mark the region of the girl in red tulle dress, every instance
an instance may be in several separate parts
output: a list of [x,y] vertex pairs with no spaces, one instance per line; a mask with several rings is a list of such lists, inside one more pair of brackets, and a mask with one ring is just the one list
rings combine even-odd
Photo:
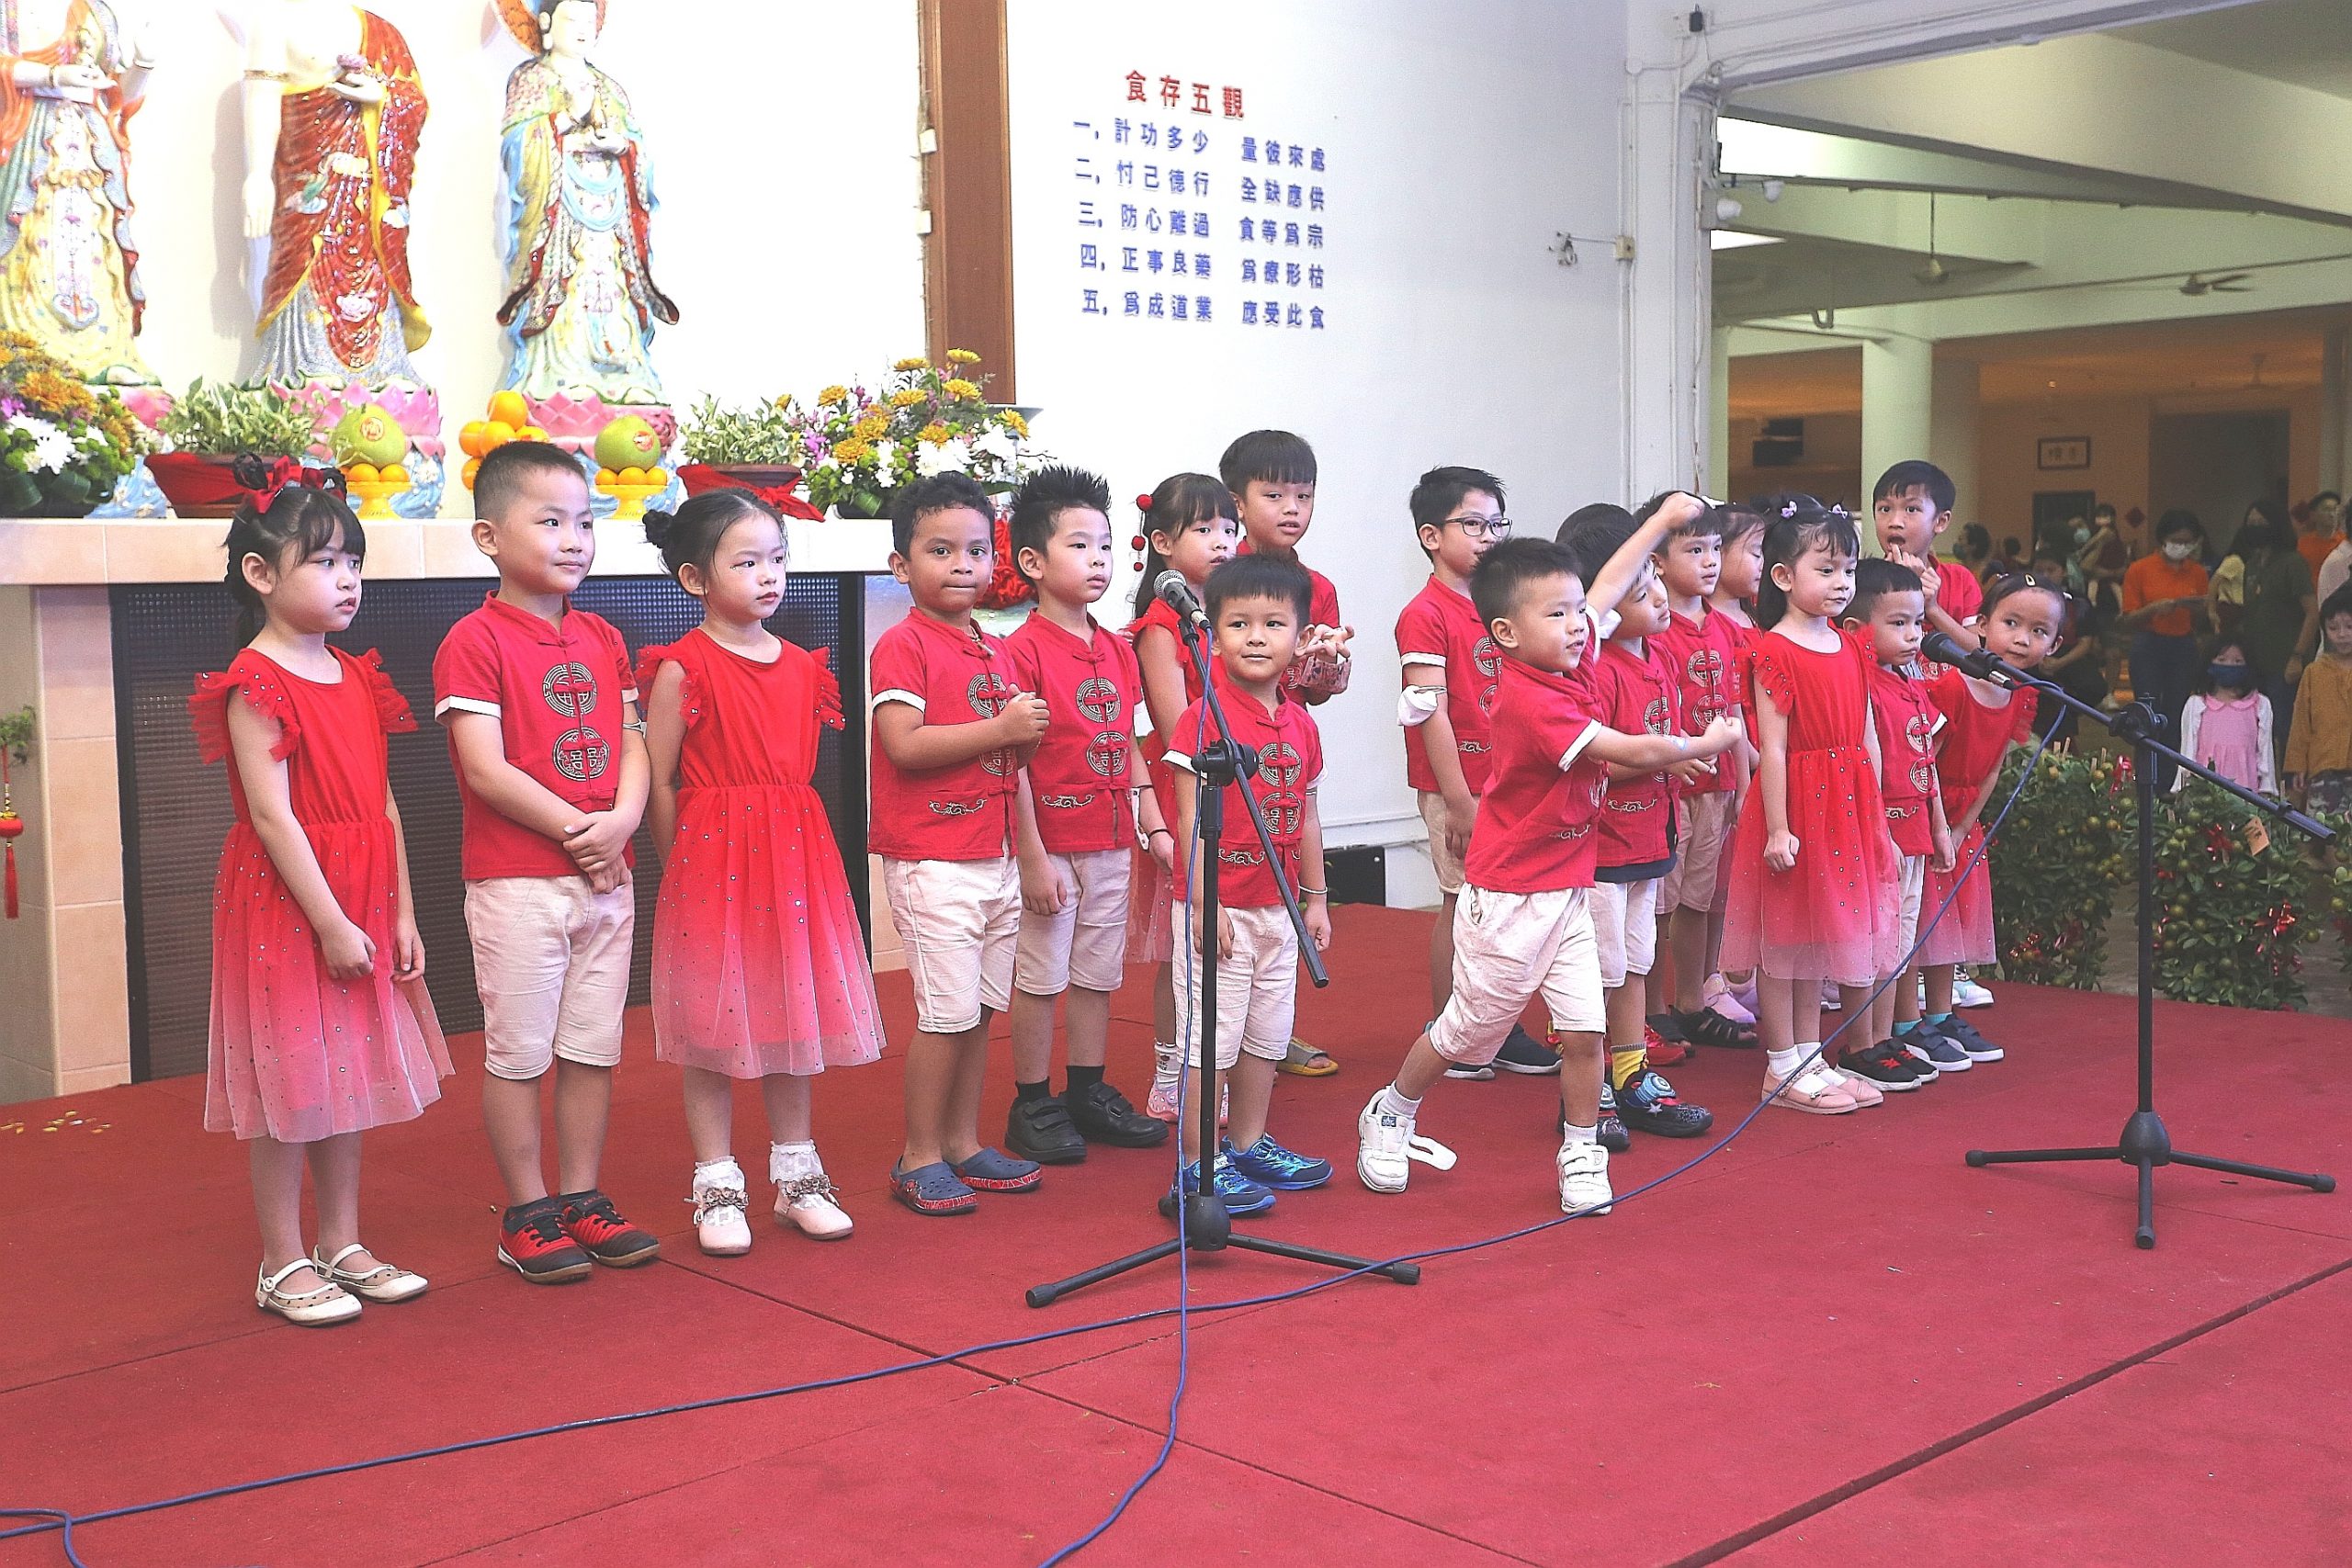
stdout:
[[1868,1080],[1839,1072],[1821,1052],[1820,992],[1825,977],[1841,987],[1847,1018],[1860,1017],[1868,987],[1894,963],[1900,885],[1878,786],[1877,740],[1869,708],[1867,653],[1838,633],[1834,619],[1851,598],[1860,537],[1848,514],[1800,498],[1779,507],[1766,531],[1757,625],[1771,628],[1753,639],[1747,663],[1759,739],[1759,765],[1736,829],[1723,953],[1726,970],[1758,966],[1758,1033],[1768,1057],[1764,1099],[1813,1113],[1843,1114],[1883,1099]]
[[[2006,1054],[1953,1012],[1954,964],[1985,964],[1997,958],[1981,818],[1996,789],[2003,760],[2011,745],[2030,742],[2037,698],[2031,691],[2014,691],[1947,667],[1928,688],[1930,700],[1947,720],[1939,732],[1938,771],[1955,851],[1953,870],[1940,874],[1929,866],[1922,893],[1919,963],[1924,966],[1926,995],[1920,1029],[1945,1037],[1973,1063],[1998,1061]],[[2064,632],[2068,603],[2061,588],[2020,573],[1996,580],[1987,590],[1979,625],[1985,649],[2019,669],[2033,669],[2048,655]]]
[[[1182,637],[1177,614],[1153,592],[1161,573],[1174,569],[1199,592],[1213,567],[1233,557],[1241,537],[1238,513],[1231,492],[1220,479],[1187,472],[1170,477],[1142,499],[1142,574],[1127,634],[1136,648],[1152,729],[1140,747],[1165,821],[1176,821],[1173,768],[1164,761],[1177,721],[1202,696],[1197,669]],[[1138,850],[1130,886],[1127,961],[1154,963],[1155,1082],[1145,1109],[1151,1115],[1170,1123],[1176,1120],[1182,1060],[1173,1043],[1176,1035],[1171,909],[1184,891],[1172,881],[1173,838],[1156,835],[1149,853]]]
[[824,653],[805,650],[766,630],[786,584],[786,540],[780,518],[751,492],[725,488],[692,498],[674,514],[649,511],[644,530],[683,587],[704,604],[704,624],[672,645],[639,651],[652,779],[647,818],[665,859],[650,955],[656,1057],[680,1065],[695,1165],[691,1200],[703,1251],[731,1256],[750,1249],[746,1178],[731,1154],[733,1081],[758,1079],[767,1106],[775,1218],[819,1240],[844,1239],[852,1229],[812,1141],[811,1080],[827,1068],[875,1062],[884,1037],[864,939],[823,805],[810,784],[821,726],[843,727],[838,685]]
[[[401,828],[388,785],[388,735],[415,728],[409,708],[370,652],[355,658],[324,641],[349,626],[358,607],[365,536],[339,496],[295,485],[247,503],[230,526],[226,583],[239,605],[240,651],[226,672],[199,676],[188,706],[203,761],[228,759],[234,817],[216,876],[206,1126],[246,1140],[264,1251],[255,1304],[301,1325],[348,1321],[367,1301],[402,1301],[425,1290],[425,1280],[373,1257],[357,1235],[361,1132],[413,1118],[437,1099],[451,1065],[423,978]],[[306,1163],[315,1186],[320,1247],[304,1251],[300,1195]]]

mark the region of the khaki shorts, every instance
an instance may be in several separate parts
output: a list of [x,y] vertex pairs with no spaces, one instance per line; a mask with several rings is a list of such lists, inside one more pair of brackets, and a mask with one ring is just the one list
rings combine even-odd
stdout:
[[1451,897],[1458,894],[1464,886],[1463,862],[1452,855],[1447,847],[1445,834],[1446,808],[1443,796],[1437,792],[1417,791],[1419,812],[1427,830],[1430,859],[1442,894]]
[[886,897],[903,948],[916,999],[918,1030],[933,1034],[957,1034],[979,1023],[986,1010],[1003,1010],[1009,1004],[1022,909],[1017,863],[1009,856],[972,862],[882,859]]
[[507,1080],[535,1080],[557,1059],[606,1068],[618,1064],[628,986],[636,904],[632,886],[595,894],[584,876],[492,878],[465,884],[465,909],[478,989],[483,1007],[487,1071]]
[[1041,998],[1058,996],[1071,985],[1097,992],[1115,991],[1123,980],[1132,852],[1125,848],[1066,855],[1047,854],[1046,858],[1070,892],[1060,911],[1044,915],[1023,908],[1017,945],[1014,985],[1022,991]]
[[1465,886],[1455,907],[1453,997],[1428,1033],[1432,1047],[1448,1061],[1482,1065],[1491,1061],[1532,998],[1541,993],[1550,1010],[1552,1029],[1558,1033],[1601,1033],[1606,1023],[1591,911],[1591,888],[1574,888],[1522,894],[1502,893]]
[[1665,913],[1685,908],[1706,913],[1721,907],[1717,895],[1721,860],[1734,820],[1735,795],[1727,790],[1681,797],[1684,838],[1676,864],[1665,876],[1658,907]]
[[1900,904],[1898,953],[1906,966],[1915,963],[1911,952],[1917,940],[1917,928],[1922,908],[1928,857],[1925,855],[1906,855],[1900,858]]
[[1657,934],[1657,913],[1661,877],[1629,884],[1596,883],[1591,906],[1600,984],[1605,990],[1623,987],[1629,976],[1646,976],[1654,966]]
[[[1220,1071],[1234,1066],[1241,1053],[1278,1062],[1286,1055],[1294,1028],[1297,963],[1297,938],[1283,905],[1259,908],[1227,908],[1233,932],[1233,953],[1218,960],[1216,1026],[1216,1062]],[[1201,1040],[1197,1024],[1200,956],[1196,951],[1189,960],[1181,955],[1173,964],[1178,1036],[1188,1043],[1188,1065],[1199,1066]],[[1189,914],[1181,903],[1172,908],[1173,930],[1183,933]]]

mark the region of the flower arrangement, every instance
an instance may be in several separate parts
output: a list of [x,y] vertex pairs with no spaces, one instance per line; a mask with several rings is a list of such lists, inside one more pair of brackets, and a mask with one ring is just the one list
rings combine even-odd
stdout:
[[800,428],[792,412],[791,399],[783,398],[741,408],[722,406],[714,396],[706,396],[693,406],[682,432],[683,455],[686,462],[716,466],[797,467],[803,449]]
[[[2112,752],[2044,752],[1986,855],[1993,888],[1996,945],[2005,978],[2090,990],[2098,987],[2105,964],[2107,926],[2119,891],[2129,877],[2135,840],[2132,762],[2127,755]],[[2010,760],[1992,797],[1996,803],[2007,799],[2025,761],[2022,752]]]
[[314,413],[269,388],[208,384],[199,377],[163,418],[158,430],[171,451],[225,458],[248,454],[266,459],[282,457],[300,461],[319,438]]
[[2211,785],[2193,780],[2159,817],[2155,850],[2157,863],[2155,958],[2158,987],[2176,999],[2271,1010],[2299,1007],[2304,998],[2300,949],[2314,931],[2313,915],[2329,902],[2312,859],[2285,831],[2274,839],[2246,806]]
[[0,333],[0,515],[85,516],[113,493],[118,481],[131,470],[149,445],[144,430],[112,390],[94,392],[27,334]]
[[821,389],[813,407],[785,410],[798,440],[786,459],[803,469],[811,503],[850,518],[884,515],[894,491],[918,478],[950,471],[966,472],[992,494],[1011,491],[1042,460],[1023,449],[1030,432],[1019,412],[989,405],[982,396],[987,378],[975,371],[979,356],[966,350],[951,350],[945,371],[919,357],[899,360],[877,390],[836,384]]

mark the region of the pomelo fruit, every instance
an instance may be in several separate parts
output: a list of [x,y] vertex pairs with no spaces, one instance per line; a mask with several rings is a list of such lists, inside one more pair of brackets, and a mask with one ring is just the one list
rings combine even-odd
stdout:
[[616,470],[630,467],[644,468],[659,461],[662,443],[650,423],[640,416],[628,415],[612,422],[598,434],[594,454],[600,466]]
[[348,410],[336,423],[329,438],[329,450],[339,464],[360,463],[379,468],[399,462],[407,452],[407,438],[392,414],[379,405],[370,404]]

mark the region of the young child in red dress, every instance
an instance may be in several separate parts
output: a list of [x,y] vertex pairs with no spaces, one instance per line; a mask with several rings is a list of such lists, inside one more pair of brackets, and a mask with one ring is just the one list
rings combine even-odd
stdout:
[[[1012,496],[1009,529],[1015,568],[1035,588],[1037,606],[1005,642],[1020,684],[1046,700],[1051,721],[1021,779],[1016,807],[1023,904],[1010,1017],[1015,1082],[1006,1136],[1010,1152],[1047,1165],[1080,1162],[1091,1143],[1142,1149],[1165,1143],[1167,1127],[1141,1112],[1104,1077],[1111,1000],[1123,977],[1132,871],[1139,852],[1162,867],[1174,841],[1132,740],[1143,687],[1132,646],[1094,621],[1090,607],[1106,592],[1113,568],[1108,486],[1092,473],[1053,465],[1035,473]],[[1050,1071],[1056,1003],[1068,996],[1068,1094],[1050,1093]]]
[[[1683,1101],[1649,1060],[1648,976],[1655,964],[1659,888],[1677,861],[1675,818],[1679,787],[1713,775],[1715,763],[1707,757],[1681,757],[1664,767],[1608,766],[1609,790],[1600,816],[1592,920],[1607,1015],[1608,1085],[1601,1140],[1618,1153],[1629,1143],[1628,1129],[1673,1137],[1699,1137],[1713,1124],[1711,1112]],[[1623,734],[1683,735],[1676,675],[1657,654],[1652,640],[1670,625],[1666,592],[1651,556],[1644,561],[1584,679],[1600,722]],[[1704,513],[1686,499],[1666,498],[1649,511],[1648,526],[1610,514],[1593,514],[1565,530],[1561,539],[1586,580],[1595,580],[1629,540],[1643,539],[1645,550]],[[1661,1051],[1679,1061],[1683,1049],[1661,1043]]]
[[[1745,731],[1735,766],[1737,788],[1727,811],[1725,850],[1753,784],[1758,757],[1756,716],[1747,700],[1747,664],[1755,639],[1761,635],[1750,615],[1762,578],[1762,547],[1766,519],[1753,505],[1730,502],[1714,510],[1723,528],[1720,572],[1705,604],[1710,624],[1719,623],[1735,651],[1729,687]],[[1716,885],[1709,915],[1707,974],[1703,988],[1707,1008],[1723,1015],[1748,1039],[1754,1039],[1756,995],[1753,972],[1724,971],[1720,959],[1731,869],[1728,853],[1719,856]]]
[[1679,497],[1595,576],[1588,597],[1569,552],[1555,542],[1530,538],[1499,544],[1483,558],[1470,585],[1502,660],[1492,720],[1493,765],[1466,854],[1464,888],[1456,905],[1453,988],[1444,1010],[1411,1046],[1393,1082],[1374,1095],[1359,1116],[1358,1178],[1374,1192],[1403,1192],[1416,1158],[1446,1169],[1453,1154],[1415,1133],[1421,1099],[1452,1064],[1489,1059],[1540,992],[1561,1053],[1562,1142],[1555,1160],[1562,1212],[1605,1213],[1612,1197],[1600,1133],[1605,1018],[1590,906],[1608,765],[1655,769],[1693,757],[1718,756],[1738,740],[1736,723],[1719,716],[1702,737],[1621,733],[1600,718],[1588,682],[1610,614],[1642,571],[1657,536],[1694,500]]
[[[1188,708],[1176,723],[1168,759],[1177,770],[1177,888],[1189,911],[1191,951],[1178,995],[1179,1032],[1197,1069],[1204,1042],[1195,978],[1206,943],[1216,943],[1219,964],[1215,1028],[1216,1079],[1230,1083],[1230,1135],[1213,1152],[1199,1149],[1200,1119],[1185,1115],[1178,1126],[1186,1161],[1160,1208],[1172,1218],[1184,1195],[1198,1189],[1204,1158],[1209,1161],[1215,1189],[1231,1216],[1261,1213],[1274,1205],[1276,1191],[1317,1188],[1330,1179],[1330,1162],[1294,1152],[1266,1130],[1272,1083],[1293,1036],[1299,942],[1270,861],[1239,802],[1226,813],[1224,839],[1214,850],[1220,871],[1217,924],[1209,928],[1193,865],[1201,802],[1193,756],[1218,734],[1205,699]],[[1282,690],[1310,603],[1310,581],[1295,561],[1251,556],[1227,561],[1211,573],[1203,596],[1218,660],[1213,670],[1228,739],[1255,751],[1259,766],[1247,782],[1317,951],[1328,949],[1331,931],[1316,790],[1324,767],[1318,732],[1306,705]]]
[[[1486,552],[1510,536],[1501,480],[1482,469],[1454,467],[1424,472],[1408,502],[1418,542],[1430,563],[1430,580],[1399,615],[1395,633],[1405,685],[1398,714],[1406,731],[1407,778],[1417,797],[1442,902],[1430,943],[1431,1018],[1441,1015],[1452,992],[1453,921],[1467,846],[1490,767],[1489,710],[1499,686],[1499,655],[1470,594],[1470,578]],[[1490,1065],[1464,1063],[1449,1068],[1449,1076],[1487,1081],[1498,1070],[1540,1077],[1559,1071],[1558,1055],[1516,1024]]]
[[[2030,691],[2018,692],[1947,667],[1929,686],[1929,697],[1944,718],[1938,763],[1944,807],[1950,819],[1954,864],[1942,874],[1929,869],[1923,895],[1923,920],[1943,912],[1924,938],[1919,957],[1926,973],[1925,1016],[1905,1043],[1941,1071],[2001,1060],[2005,1053],[1953,1011],[1954,964],[1989,964],[1996,958],[1989,873],[1984,863],[1982,817],[1996,786],[2002,761],[2011,745],[2030,742],[2036,699]],[[1996,580],[1985,592],[1980,626],[1985,649],[2021,670],[2037,667],[2064,633],[2068,602],[2058,585],[2020,574]]]
[[[1736,747],[1680,788],[1677,857],[1659,891],[1660,931],[1672,955],[1674,991],[1662,1031],[1671,1039],[1693,1045],[1744,1047],[1755,1044],[1753,1031],[1711,1002],[1721,998],[1720,982],[1711,997],[1709,982],[1715,977],[1711,939],[1722,902],[1718,895],[1723,853],[1745,776],[1744,747]],[[1724,510],[1712,507],[1670,533],[1657,552],[1659,577],[1667,594],[1669,623],[1651,642],[1678,682],[1682,734],[1701,734],[1719,715],[1740,716],[1743,705],[1736,678],[1743,627],[1707,604],[1722,577]]]
[[[1261,554],[1300,563],[1296,549],[1312,525],[1318,469],[1313,450],[1305,439],[1290,432],[1268,429],[1250,432],[1233,441],[1220,457],[1219,471],[1238,507],[1245,541],[1238,553]],[[1283,691],[1315,707],[1348,688],[1351,668],[1349,644],[1353,630],[1343,620],[1335,586],[1321,573],[1306,569],[1311,586],[1310,607],[1294,662],[1283,677]],[[1326,1077],[1339,1071],[1329,1053],[1295,1039],[1287,1050],[1281,1070],[1301,1077]]]
[[[473,489],[473,542],[496,566],[500,585],[447,633],[434,659],[435,713],[447,730],[461,800],[466,916],[484,1021],[483,1120],[508,1197],[496,1258],[533,1283],[582,1280],[597,1267],[639,1267],[659,1258],[659,1238],[624,1219],[598,1184],[615,1070],[619,1062],[636,915],[630,842],[641,817],[649,780],[632,671],[618,630],[570,601],[595,558],[594,514],[585,477],[571,455],[546,442],[511,441],[483,458]],[[543,1080],[552,1077],[558,1190],[550,1193],[542,1160]]]
[[870,660],[872,847],[882,858],[886,897],[905,952],[916,1000],[916,1032],[906,1054],[904,1148],[891,1173],[892,1195],[917,1213],[938,1216],[973,1212],[977,1191],[1024,1192],[1039,1186],[1039,1166],[979,1144],[978,1127],[990,1018],[1010,1005],[1021,909],[1013,806],[1019,772],[1050,725],[1046,701],[1023,688],[1001,644],[976,626],[971,612],[995,570],[993,503],[970,477],[950,471],[902,487],[894,502],[892,571],[914,600],[907,616],[878,637]]
[[810,786],[822,727],[843,728],[839,690],[826,650],[806,651],[766,628],[781,602],[788,562],[785,525],[767,504],[744,490],[718,490],[688,500],[676,513],[649,511],[644,532],[685,592],[702,603],[703,623],[673,645],[640,649],[637,683],[644,697],[650,780],[647,819],[664,863],[650,957],[656,1059],[679,1064],[695,1164],[690,1192],[702,1251],[736,1256],[751,1248],[746,1176],[731,1154],[734,1081],[757,1080],[766,1107],[775,1218],[819,1240],[843,1239],[853,1230],[812,1141],[812,1080],[828,1067],[869,1064],[880,1055],[882,1030],[862,931],[821,800]]
[[[1214,568],[1233,556],[1240,541],[1238,513],[1231,491],[1216,477],[1188,472],[1169,477],[1149,495],[1142,498],[1142,570],[1127,635],[1136,651],[1150,729],[1141,745],[1150,784],[1163,824],[1174,821],[1174,772],[1165,760],[1177,720],[1201,695],[1199,671],[1181,635],[1176,612],[1155,595],[1155,585],[1165,570],[1177,570],[1199,595]],[[1148,853],[1137,851],[1131,876],[1127,961],[1154,963],[1155,1079],[1146,1108],[1148,1114],[1166,1122],[1176,1121],[1181,1073],[1172,961],[1175,950],[1169,912],[1180,892],[1171,882],[1172,835]]]
[[[294,484],[241,508],[227,536],[227,587],[239,606],[239,652],[226,672],[199,677],[188,705],[204,762],[231,758],[230,791],[236,816],[215,877],[212,990],[205,1125],[246,1140],[263,1254],[254,1303],[299,1325],[348,1321],[367,1301],[400,1302],[425,1290],[424,1279],[372,1256],[357,1234],[361,1132],[411,1119],[437,1099],[451,1064],[427,993],[399,812],[389,790],[387,735],[414,730],[410,710],[370,652],[353,658],[324,640],[349,626],[360,604],[365,535],[342,499],[330,492]],[[301,1185],[306,1162],[315,1185],[320,1245],[307,1254],[301,1241]]]
[[1838,1114],[1882,1102],[1878,1089],[1819,1058],[1821,991],[1825,978],[1839,986],[1848,1018],[1857,1016],[1871,982],[1893,965],[1899,890],[1878,786],[1878,743],[1868,695],[1869,655],[1839,633],[1833,622],[1852,596],[1860,538],[1850,516],[1804,498],[1786,498],[1766,530],[1757,622],[1768,627],[1750,650],[1750,694],[1760,738],[1758,771],[1736,829],[1724,951],[1726,967],[1758,967],[1759,1036],[1769,1056],[1762,1092],[1768,1102],[1814,1113]]
[[1944,721],[1928,698],[1927,684],[1910,673],[1928,625],[1920,577],[1914,568],[1871,557],[1857,563],[1855,592],[1841,621],[1848,636],[1871,655],[1870,693],[1882,764],[1881,793],[1897,863],[1900,897],[1895,962],[1907,967],[1886,976],[1871,1005],[1867,1034],[1845,1040],[1838,1066],[1888,1091],[1910,1091],[1936,1080],[1938,1069],[1897,1038],[1897,1027],[1918,1017],[1917,983],[1910,967],[1928,869],[1950,872],[1952,850],[1935,768],[1935,738]]

